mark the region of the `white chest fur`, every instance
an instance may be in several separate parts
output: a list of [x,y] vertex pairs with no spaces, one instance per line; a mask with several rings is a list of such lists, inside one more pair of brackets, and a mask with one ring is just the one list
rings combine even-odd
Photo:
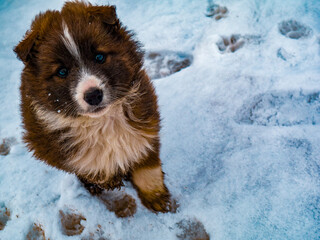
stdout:
[[68,159],[67,158],[66,164],[69,168],[73,169],[75,173],[82,175],[93,176],[103,174],[106,178],[100,181],[105,181],[119,172],[125,173],[132,165],[140,160],[143,156],[147,154],[148,150],[153,150],[149,140],[153,137],[136,129],[129,125],[124,115],[122,105],[111,105],[106,114],[99,118],[81,117],[75,119],[70,117],[66,117],[54,112],[44,110],[36,106],[35,108],[38,118],[45,122],[49,130],[56,130],[68,127],[70,130],[61,137],[61,140],[71,137],[73,141],[72,145],[62,147],[66,150],[75,146],[80,150]]

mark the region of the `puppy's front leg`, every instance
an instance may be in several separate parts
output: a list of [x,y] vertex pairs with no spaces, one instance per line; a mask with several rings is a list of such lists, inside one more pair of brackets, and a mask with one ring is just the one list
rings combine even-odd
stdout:
[[[146,207],[155,212],[167,212],[172,211],[171,198],[170,194],[167,188],[164,183],[164,174],[162,171],[161,164],[159,159],[157,159],[158,164],[146,165],[142,165],[135,168],[132,173],[132,180],[131,180],[133,184],[136,188],[139,196],[142,202]],[[154,160],[151,162],[155,162]]]

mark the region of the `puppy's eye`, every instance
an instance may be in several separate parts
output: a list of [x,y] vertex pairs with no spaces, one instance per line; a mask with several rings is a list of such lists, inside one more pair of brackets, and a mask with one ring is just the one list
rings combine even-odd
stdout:
[[60,68],[59,68],[57,72],[57,75],[62,78],[63,78],[67,77],[68,73],[68,69],[64,67]]
[[99,63],[100,64],[104,63],[106,58],[106,56],[104,54],[100,53],[99,53],[95,55],[95,62]]

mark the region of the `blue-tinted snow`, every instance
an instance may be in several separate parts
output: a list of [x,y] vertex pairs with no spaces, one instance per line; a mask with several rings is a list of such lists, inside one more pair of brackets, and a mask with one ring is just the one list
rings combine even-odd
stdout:
[[[228,7],[228,17],[217,21],[205,17],[208,1],[108,1],[117,6],[118,15],[125,25],[134,30],[147,51],[175,51],[193,55],[193,62],[191,66],[167,77],[154,80],[159,99],[162,121],[161,139],[162,143],[161,154],[167,185],[180,204],[177,214],[153,214],[139,204],[137,212],[132,219],[119,219],[82,188],[75,177],[53,169],[34,159],[21,142],[21,132],[19,112],[19,76],[23,65],[15,57],[11,49],[23,36],[35,14],[50,8],[59,9],[64,2],[59,0],[45,1],[36,0],[24,1],[13,0],[0,2],[0,69],[0,137],[15,137],[19,140],[7,157],[0,156],[0,202],[10,209],[11,217],[4,230],[0,231],[0,239],[23,239],[32,223],[41,223],[48,237],[52,239],[80,239],[61,235],[59,210],[69,208],[76,209],[86,217],[83,237],[94,231],[97,224],[101,224],[108,239],[176,239],[176,223],[183,219],[196,218],[201,221],[212,239],[320,239],[320,99],[320,4],[318,0],[265,0],[222,0],[215,3]],[[248,40],[235,52],[221,52],[218,46],[223,36],[258,36],[258,42]],[[129,183],[125,190],[138,199],[134,190]],[[297,31],[302,37],[297,39],[297,35],[290,35],[290,31]],[[292,24],[305,27],[296,30]],[[288,23],[284,29],[280,29],[283,22]],[[305,28],[309,33],[301,33]],[[107,1],[95,1],[100,4]]]

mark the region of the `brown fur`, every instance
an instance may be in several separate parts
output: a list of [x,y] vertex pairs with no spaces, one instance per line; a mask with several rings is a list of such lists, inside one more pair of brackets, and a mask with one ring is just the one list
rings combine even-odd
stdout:
[[[156,96],[152,85],[148,77],[142,68],[142,53],[137,42],[133,40],[132,34],[124,28],[118,20],[113,6],[93,6],[87,2],[66,2],[61,11],[48,11],[37,16],[23,39],[14,50],[25,65],[21,79],[21,109],[25,131],[24,139],[34,156],[52,166],[77,175],[86,185],[95,184],[100,188],[108,189],[121,186],[123,176],[133,175],[133,184],[137,189],[144,205],[153,210],[165,212],[170,204],[170,194],[165,186],[159,156],[159,137],[160,123]],[[103,115],[98,117],[91,117],[94,113],[82,108],[74,97],[80,77],[80,72],[84,69],[101,80],[105,92],[109,94],[108,105],[104,106]],[[106,58],[104,64],[98,64],[93,61],[96,52],[105,52]],[[56,71],[62,66],[68,69],[68,75],[65,79],[57,76]],[[157,168],[156,172],[149,171]]]

